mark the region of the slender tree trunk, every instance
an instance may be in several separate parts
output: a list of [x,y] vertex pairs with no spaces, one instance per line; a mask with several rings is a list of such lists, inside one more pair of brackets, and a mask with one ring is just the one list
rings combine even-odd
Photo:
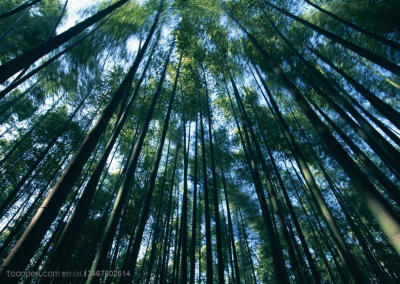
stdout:
[[304,0],[306,3],[325,14],[333,18],[343,24],[346,25],[352,29],[357,31],[366,36],[381,42],[382,43],[395,49],[400,50],[400,44],[381,36],[371,32],[340,17],[326,10],[312,2],[307,0]]
[[203,184],[204,196],[205,218],[205,222],[206,244],[206,284],[213,284],[213,263],[212,255],[211,232],[211,225],[210,214],[209,209],[210,211],[208,184],[208,180],[206,160],[206,151],[204,135],[203,116],[203,108],[201,108],[200,113],[200,132],[201,138],[202,160],[202,166]]
[[228,196],[226,180],[221,160],[220,156],[219,159],[219,166],[220,168],[222,181],[225,200],[226,208],[227,212],[228,226],[229,233],[231,237],[230,239],[231,243],[230,245],[232,249],[234,268],[233,266],[234,274],[235,278],[234,276],[235,281],[237,284],[241,283],[240,278],[240,274],[237,255],[237,252],[236,248],[234,235],[232,222],[231,213]]
[[[115,247],[114,252],[112,255],[112,257],[111,262],[109,266],[109,271],[111,271],[115,270],[116,262],[120,251],[121,241],[122,232],[121,227],[121,225],[118,233],[117,238],[115,241]],[[111,276],[107,275],[106,274],[105,280],[105,284],[111,284],[112,278]]]
[[[162,195],[161,194],[162,197],[165,190],[165,186],[167,181],[167,174],[169,159],[170,151],[170,147],[171,141],[169,141],[168,144],[166,157],[164,167],[164,171],[162,179],[161,189],[160,191]],[[160,263],[163,250],[163,243],[165,243],[166,242],[162,242],[159,249],[160,254],[159,252],[158,262],[156,270],[156,277],[153,283],[157,283],[159,275]],[[158,208],[162,208],[162,211],[160,216],[159,217],[160,220],[157,219],[157,223],[162,222],[163,216],[165,214],[169,214],[170,212],[171,211],[163,213],[164,209],[164,206],[162,202],[163,198],[164,197],[160,198],[158,204]],[[164,227],[160,228],[159,229],[159,225],[157,225],[157,235],[159,235],[161,230],[161,238],[165,237],[164,236]],[[131,245],[133,238],[134,233],[135,229],[132,233],[131,237],[127,251],[131,251]],[[169,204],[168,206],[167,204],[166,211],[168,211]],[[167,195],[171,197],[171,193]],[[125,257],[124,261],[124,263],[126,259]],[[159,241],[157,238],[157,242]],[[168,222],[167,225],[168,227]]]
[[313,176],[300,151],[290,131],[288,126],[284,120],[270,92],[262,78],[260,77],[261,81],[263,84],[264,88],[267,92],[273,110],[271,109],[277,118],[287,141],[298,164],[310,190],[311,190],[314,199],[318,205],[321,214],[324,218],[333,237],[344,259],[349,266],[355,268],[352,270],[355,281],[363,279],[361,271],[357,271],[357,265],[347,245],[340,234],[335,221],[315,181]]
[[[8,197],[4,200],[2,205],[0,206],[1,210],[0,211],[5,212],[9,210],[13,204],[12,204],[14,200],[19,200],[24,195],[25,191],[19,191],[15,196],[14,191],[15,187],[12,192],[11,191]],[[82,139],[87,132],[92,123],[94,118],[97,114],[99,110],[99,108],[98,108],[91,117],[88,121],[83,133],[78,140],[82,140]],[[47,185],[44,187],[47,188],[57,174],[58,170],[62,167],[61,166],[69,156],[70,153],[76,149],[72,148],[68,152],[67,156],[65,156],[64,160],[60,165],[52,177],[48,181]],[[35,174],[28,180],[27,184],[31,184],[37,177],[40,173],[40,168],[37,168]],[[32,194],[35,190],[31,190]],[[18,158],[17,161],[18,163]],[[14,198],[9,198],[12,197]]]
[[[177,204],[176,213],[175,224],[174,247],[173,252],[171,256],[172,264],[172,269],[170,277],[166,278],[170,278],[169,283],[175,283],[175,274],[177,258],[179,246],[179,236],[178,232],[179,228],[179,183],[178,181],[177,192]],[[168,271],[168,261],[167,259],[165,271],[169,272]],[[171,232],[172,234],[172,229]]]
[[[23,134],[20,138],[13,143],[13,145],[10,150],[8,150],[6,154],[4,156],[0,161],[0,166],[2,166],[11,156],[24,141],[31,136],[35,129],[39,127],[42,122],[52,113],[52,111],[57,105],[61,99],[57,99],[57,101],[52,104],[48,111],[37,120],[27,132]],[[3,211],[2,204],[0,207],[0,212],[2,212]]]
[[253,111],[256,117],[258,127],[259,127],[262,138],[270,160],[276,176],[278,180],[280,187],[287,205],[294,224],[305,254],[312,273],[313,278],[316,283],[321,283],[321,277],[316,267],[303,233],[297,217],[294,210],[292,203],[289,197],[288,192],[280,174],[280,173],[270,148],[268,145],[267,140],[261,127],[256,112],[253,108]]
[[62,11],[61,11],[60,15],[48,35],[48,39],[54,36],[56,32],[57,28],[60,24],[62,19],[65,15],[67,9],[68,1],[70,0],[65,0]]
[[181,255],[182,246],[180,230],[181,226],[181,222],[177,223],[177,229],[176,231],[177,235],[176,242],[176,246],[177,246],[174,252],[174,257],[172,271],[172,279],[171,283],[176,284],[178,284],[179,280],[179,276]]
[[194,284],[195,278],[195,266],[196,260],[195,256],[196,240],[196,227],[197,221],[196,223],[197,211],[197,191],[198,167],[197,169],[198,163],[198,110],[197,108],[196,113],[195,139],[194,144],[195,149],[194,160],[194,167],[193,194],[193,198],[192,221],[191,235],[190,258],[190,279],[189,283]]
[[0,67],[0,83],[4,83],[8,79],[19,71],[30,66],[37,60],[53,50],[54,50],[83,31],[103,18],[127,2],[129,0],[120,0],[90,17],[64,32],[56,36],[51,38],[37,47],[36,47],[9,61],[4,63]]
[[18,23],[28,14],[28,10],[27,10],[22,14],[21,14],[5,32],[0,35],[0,41],[2,41],[7,37],[8,37],[11,32]]
[[248,241],[248,236],[246,232],[246,228],[244,223],[241,211],[239,205],[237,205],[238,207],[238,211],[240,218],[240,223],[242,228],[242,232],[243,232],[246,245],[246,249],[248,254],[251,270],[254,283],[257,283],[255,272],[254,265],[252,257],[251,252]]
[[[301,270],[296,258],[295,249],[292,243],[291,238],[289,234],[282,209],[278,201],[278,197],[271,181],[270,177],[269,170],[264,159],[261,149],[256,136],[252,128],[252,123],[248,115],[242,100],[239,95],[237,98],[237,102],[240,107],[238,108],[242,110],[238,112],[242,114],[243,120],[246,122],[248,131],[249,131],[256,153],[254,153],[258,156],[261,167],[264,173],[264,178],[268,193],[272,204],[277,214],[279,223],[285,240],[286,245],[288,249],[289,259],[292,266],[295,272],[296,277],[296,281],[300,283],[304,283],[305,281],[303,278]],[[246,131],[246,127],[244,127],[244,131]]]
[[[56,176],[58,172],[62,167],[65,163],[70,155],[73,149],[71,148],[59,165],[47,183],[39,192],[36,196],[34,202],[30,205],[28,210],[26,211],[24,215],[13,228],[10,232],[10,233],[5,240],[4,240],[0,249],[0,251],[5,251],[5,250],[15,237],[26,222],[30,217],[32,213],[36,208],[37,203],[38,203],[42,200],[43,196],[48,188],[50,184]],[[30,198],[36,190],[34,190],[27,199],[28,201]],[[3,229],[0,233],[0,236],[3,232]]]
[[[393,154],[395,158],[397,154],[397,159],[400,159],[400,156],[396,153],[395,149],[383,139],[381,137],[379,133],[375,131],[363,117],[359,115],[349,103],[341,98],[340,94],[336,92],[332,85],[336,86],[345,96],[349,98],[352,103],[356,105],[377,125],[395,142],[400,146],[400,138],[387,128],[382,122],[371,115],[351,96],[341,87],[336,83],[332,83],[327,80],[324,75],[308,62],[294,47],[285,37],[280,31],[268,15],[264,13],[270,24],[282,39],[297,56],[312,72],[323,84],[327,90],[338,99],[344,107],[348,109],[348,110],[367,131],[371,133],[371,137],[377,139],[378,144],[385,146],[383,149],[388,148]],[[317,51],[315,49],[309,48],[310,50],[329,65],[340,74],[360,93],[383,115],[396,126],[399,127],[400,123],[398,121],[400,118],[400,114],[389,105],[384,102],[362,86],[356,81],[341,70],[336,67]],[[310,82],[312,86],[316,86],[313,79]]]
[[309,22],[302,19],[301,18],[290,13],[265,0],[264,3],[268,6],[278,11],[283,14],[307,27],[320,34],[321,34],[337,43],[338,43],[356,53],[361,56],[382,67],[396,75],[400,76],[400,67],[396,64],[376,54],[371,52],[364,48],[363,48],[356,44],[354,44],[349,41],[315,25]]
[[[277,282],[282,283],[290,283],[286,268],[284,262],[283,254],[281,246],[279,240],[275,234],[275,231],[272,222],[270,212],[263,189],[259,172],[257,166],[258,162],[257,157],[253,152],[251,146],[250,140],[248,136],[246,131],[244,131],[244,135],[246,143],[241,133],[240,128],[231,99],[229,93],[228,94],[232,109],[242,143],[243,149],[245,149],[247,163],[249,164],[250,170],[258,199],[262,212],[262,213],[269,239],[270,247],[272,254],[275,276]],[[235,93],[236,100],[239,95],[238,91],[232,77],[230,77],[231,83]],[[245,146],[247,143],[247,147]]]
[[[93,128],[82,143],[71,162],[38,210],[32,221],[13,249],[0,267],[0,278],[7,282],[6,270],[23,270],[39,245],[41,240],[54,219],[73,185],[78,177],[85,163],[94,149],[112,116],[122,99],[127,90],[131,85],[134,76],[153,34],[158,21],[158,13],[145,43],[145,47],[139,51],[131,68]],[[122,5],[121,1],[116,4]]]
[[[14,187],[7,197],[0,206],[0,215],[4,214],[4,209],[14,200],[18,193],[21,189],[26,183],[28,179],[35,170],[45,158],[48,154],[50,150],[56,143],[58,139],[66,130],[79,110],[84,106],[86,99],[90,96],[91,92],[88,92],[75,109],[63,126],[55,135],[49,142],[45,149],[43,149],[28,170]],[[10,151],[14,150],[14,152],[16,148],[12,148]],[[37,126],[38,124],[34,125]]]
[[[332,280],[334,279],[332,276],[333,274],[326,259],[325,252],[320,243],[320,240],[324,244],[331,255],[331,257],[334,262],[340,277],[341,281],[345,283],[349,281],[348,277],[344,275],[341,266],[338,261],[336,257],[333,249],[330,243],[329,238],[325,233],[326,230],[323,227],[316,212],[313,207],[313,204],[309,198],[308,194],[302,181],[301,178],[294,167],[291,161],[290,162],[294,170],[300,186],[309,204],[311,213],[314,217],[316,221],[312,221],[309,215],[309,211],[307,211],[303,203],[297,190],[294,191],[299,202],[302,208],[308,222],[311,230],[319,235],[319,240],[315,238],[315,243],[319,245],[323,259],[326,264],[328,271],[331,276]],[[293,181],[290,175],[290,179],[293,186]],[[315,233],[311,235],[315,236]]]
[[373,115],[354,98],[347,93],[342,87],[335,84],[338,88],[343,94],[353,105],[364,113],[366,117],[370,120],[383,131],[383,133],[387,135],[393,142],[397,144],[398,148],[400,145],[400,138],[399,136],[391,125],[389,126],[383,122],[380,118],[378,118]]
[[181,262],[181,272],[180,283],[187,283],[187,260],[188,242],[187,238],[188,232],[188,223],[187,225],[188,214],[187,210],[188,204],[188,161],[190,141],[190,123],[189,126],[189,140],[188,147],[186,147],[187,142],[186,133],[186,123],[185,114],[184,95],[181,91],[182,97],[182,113],[183,135],[183,146],[184,164],[183,191],[182,209],[181,218],[181,226],[180,230],[182,247]]
[[[303,111],[315,129],[320,135],[327,145],[333,156],[349,176],[355,187],[362,195],[368,206],[396,250],[400,254],[400,238],[395,238],[400,232],[399,218],[396,215],[388,202],[379,194],[374,186],[348,155],[323,122],[319,118],[308,104],[297,88],[289,79],[279,64],[274,64],[267,52],[263,49],[254,37],[250,34],[241,26],[248,36],[251,41],[264,57],[267,62],[271,63],[271,69],[289,91],[299,106]],[[356,279],[363,279],[361,272],[357,272],[355,261],[348,255],[346,257],[349,267],[353,267],[351,271]]]
[[[136,229],[138,222],[138,217],[136,216],[131,227],[131,231],[130,231],[127,249],[126,248],[125,254],[129,253],[132,247],[132,245]],[[135,200],[135,204],[133,208],[133,212],[134,212],[140,209],[140,204],[142,200],[143,196],[135,196],[138,194],[135,194],[132,198],[132,200]],[[128,260],[125,256],[122,263],[122,268],[124,271],[128,271]],[[133,139],[132,148],[131,146],[130,154],[127,156],[129,157],[133,151],[136,139]],[[169,154],[170,145],[169,143],[167,153],[167,158]],[[137,129],[137,131],[140,127],[138,123]]]
[[[314,241],[314,246],[313,246],[316,251],[319,251],[320,257],[325,266],[331,281],[335,281],[335,277],[327,259],[326,252],[323,248],[320,242],[325,240],[321,233],[317,228],[316,223],[312,222],[306,209],[296,189],[294,191],[296,195],[297,199],[300,204],[310,229],[312,238]],[[341,278],[343,282],[346,281],[346,277],[342,277],[342,272],[340,266],[336,263],[336,259],[334,256],[333,252],[328,245],[328,242],[324,242],[327,247],[328,252],[330,252],[334,261]],[[316,235],[320,235],[318,239]]]
[[329,185],[337,200],[342,209],[343,214],[345,215],[346,219],[355,235],[361,247],[361,248],[365,255],[367,261],[370,265],[378,278],[380,283],[391,283],[392,281],[388,279],[385,272],[381,270],[381,269],[376,261],[360,231],[351,218],[348,213],[348,209],[343,204],[336,186],[328,174],[325,168],[319,159],[316,159],[317,163]]
[[397,111],[391,106],[380,99],[354,79],[344,71],[338,67],[333,64],[330,60],[315,49],[309,49],[334,70],[344,78],[366,99],[385,117],[399,129],[400,129],[400,115],[398,111]]
[[[68,3],[69,0],[65,0],[63,8],[60,15],[55,23],[53,27],[50,31],[46,39],[47,40],[48,40],[52,37],[53,37],[56,32],[56,30],[65,14]],[[21,71],[18,75],[12,82],[13,83],[20,79],[29,69],[32,66],[27,66],[29,67],[25,67],[25,69]]]
[[216,171],[215,161],[213,140],[212,127],[212,118],[210,106],[207,82],[204,73],[204,78],[206,94],[206,100],[208,121],[208,125],[209,143],[210,151],[211,165],[213,185],[213,191],[214,213],[214,218],[216,233],[217,258],[218,270],[218,283],[225,283],[224,276],[224,262],[222,248],[222,235],[221,230],[219,210],[218,189]]
[[162,283],[166,283],[166,278],[167,270],[166,268],[168,264],[168,257],[167,255],[169,251],[170,241],[172,231],[171,226],[172,226],[171,221],[171,210],[173,197],[173,193],[175,181],[175,177],[177,164],[178,152],[180,144],[181,143],[179,143],[176,149],[171,180],[170,192],[168,204],[167,217],[167,223],[166,221],[167,227],[165,233],[165,241],[162,259],[161,263],[160,280],[160,284]]
[[[34,91],[35,89],[39,84],[39,80],[34,81],[29,87],[19,94],[13,98],[8,101],[3,103],[1,106],[0,111],[0,115],[3,115],[6,111],[12,109],[10,108],[16,104],[19,100],[31,91]],[[0,124],[2,124],[8,119],[4,119],[0,121]]]
[[160,229],[160,224],[162,212],[161,212],[163,208],[161,202],[162,198],[161,197],[158,203],[158,207],[156,219],[154,226],[154,233],[152,242],[151,247],[151,251],[148,263],[148,270],[146,275],[146,279],[145,283],[148,284],[150,281],[152,270],[157,249],[157,245],[159,237]]
[[177,284],[179,279],[178,277],[179,275],[179,267],[181,251],[181,237],[180,230],[181,224],[180,219],[181,221],[181,215],[179,215],[179,208],[180,200],[179,202],[180,196],[179,187],[179,183],[178,181],[177,194],[177,210],[176,217],[175,222],[176,220],[175,233],[174,252],[171,258],[173,263],[172,264],[171,279],[170,283]]
[[347,144],[354,153],[357,159],[358,159],[363,163],[367,170],[367,172],[372,174],[383,187],[388,195],[395,201],[400,204],[400,194],[398,189],[394,183],[388,178],[386,176],[368,157],[342,130],[338,127],[336,123],[329,118],[323,110],[318,107],[315,103],[309,100],[310,103],[332,127]]
[[143,261],[141,266],[140,268],[140,272],[138,273],[138,277],[133,279],[138,283],[139,283],[143,282],[141,281],[143,277],[144,269],[145,265],[145,261],[147,258],[148,253],[149,251],[151,240],[153,236],[154,231],[153,228],[152,228],[149,234],[148,242],[147,243],[145,253],[143,257]]
[[70,45],[37,67],[24,76],[20,75],[14,81],[5,88],[4,89],[0,91],[0,100],[17,87],[33,76],[35,75],[55,61],[63,55],[65,54],[81,43],[90,36],[96,31],[97,31],[97,28],[94,28],[94,29]]
[[226,253],[227,257],[228,261],[227,259],[228,265],[227,263],[228,269],[228,283],[236,283],[235,273],[234,269],[233,254],[231,244],[231,239],[232,239],[227,226],[228,226],[225,221],[226,220],[225,213],[226,212],[221,212],[223,213],[223,217],[224,229],[227,235],[226,238],[227,240],[227,244],[228,252]]
[[[202,240],[201,223],[202,217],[201,219],[202,214],[201,210],[202,208],[200,205],[198,208],[198,213],[197,218],[199,219],[198,224],[199,224],[198,233],[198,238],[199,242],[198,249],[198,283],[200,283],[202,279],[202,255],[201,251],[202,245]],[[197,199],[201,200],[201,194],[199,191],[199,198]],[[204,201],[204,197],[203,195],[203,199]]]
[[[328,174],[326,170],[321,161],[313,149],[311,149],[312,156],[317,163],[329,185],[331,189],[339,203],[340,207],[341,207],[346,219],[355,235],[364,253],[367,261],[373,268],[379,279],[384,279],[388,282],[388,277],[385,277],[385,273],[381,273],[376,262],[375,261],[374,257],[367,246],[364,238],[361,234],[359,229],[355,225],[348,213],[348,208],[344,207],[343,203],[342,203],[336,186],[333,181]],[[299,129],[301,129],[300,123],[296,117],[294,117]],[[293,112],[291,116],[294,116]],[[312,143],[309,140],[308,143]]]
[[85,188],[73,215],[66,226],[57,244],[54,252],[49,261],[49,266],[48,270],[51,271],[59,269],[65,259],[69,259],[72,253],[81,231],[88,216],[90,207],[98,184],[109,155],[114,146],[116,140],[128,116],[130,109],[138,94],[148,68],[150,64],[153,53],[155,49],[156,44],[153,48],[142,74],[141,77],[137,83],[133,93],[128,100],[127,105],[123,107],[122,115],[118,118],[117,123],[109,139],[101,157],[98,163]]
[[1,20],[7,17],[14,15],[19,12],[32,6],[42,1],[43,0],[29,0],[24,3],[14,8],[13,8],[7,12],[4,13],[0,15],[0,20]]
[[[400,159],[400,153],[387,141],[383,138],[379,132],[375,130],[367,120],[346,100],[339,94],[320,72],[305,59],[283,35],[269,17],[266,15],[271,25],[282,39],[311,72],[323,85],[333,97],[332,98],[324,93],[316,84],[313,79],[308,80],[309,84],[315,88],[322,97],[348,122],[355,128],[357,129],[357,133],[363,138],[397,176],[400,176],[400,166],[398,162]],[[358,126],[334,101],[338,101],[356,120],[359,124]]]
[[[181,55],[179,62],[176,75],[174,84],[170,98],[168,107],[162,130],[160,141],[157,149],[155,161],[151,171],[150,179],[146,187],[143,203],[143,206],[140,215],[139,222],[137,230],[130,254],[126,256],[130,258],[129,266],[132,270],[132,275],[134,274],[135,268],[143,234],[147,221],[150,209],[151,201],[155,183],[162,154],[163,147],[167,132],[171,113],[175,96],[177,85],[181,64],[182,57]],[[146,125],[146,132],[151,118],[158,95],[154,95],[155,98],[152,103],[152,110],[148,114],[148,122],[144,125]],[[159,93],[161,92],[162,82],[164,79],[170,55],[169,53],[168,58],[163,71],[162,79],[156,92]],[[126,283],[130,279],[124,278],[121,280]],[[170,52],[172,52],[172,45]]]

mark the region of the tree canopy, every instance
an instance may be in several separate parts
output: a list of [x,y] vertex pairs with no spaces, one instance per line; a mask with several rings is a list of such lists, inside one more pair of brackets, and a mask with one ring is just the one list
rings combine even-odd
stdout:
[[359,283],[399,283],[400,275],[400,43],[399,1],[288,0],[118,0],[86,1],[60,0],[2,0],[0,6],[0,269],[0,283]]

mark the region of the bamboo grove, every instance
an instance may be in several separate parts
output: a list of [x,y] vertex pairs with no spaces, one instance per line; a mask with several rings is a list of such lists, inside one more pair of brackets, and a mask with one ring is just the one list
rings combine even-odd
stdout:
[[2,0],[0,4],[0,254],[0,283],[384,283],[400,283],[400,41],[399,2],[395,0],[376,1],[364,0],[344,1],[234,0],[115,0],[93,1],[77,12],[72,9],[78,0]]

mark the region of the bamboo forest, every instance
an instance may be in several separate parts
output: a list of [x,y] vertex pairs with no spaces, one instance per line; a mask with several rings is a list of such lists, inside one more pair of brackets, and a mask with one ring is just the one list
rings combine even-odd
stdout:
[[105,283],[109,284],[142,283],[301,283],[400,283],[400,0],[26,0],[0,0],[0,283]]

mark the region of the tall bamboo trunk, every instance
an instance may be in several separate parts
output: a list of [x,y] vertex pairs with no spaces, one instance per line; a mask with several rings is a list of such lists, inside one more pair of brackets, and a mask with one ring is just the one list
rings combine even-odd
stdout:
[[[241,28],[245,31],[249,38],[270,65],[272,72],[277,76],[292,95],[297,103],[309,120],[317,132],[325,142],[332,155],[341,166],[350,178],[353,184],[362,195],[368,206],[396,250],[400,253],[400,238],[394,237],[400,234],[400,222],[393,209],[389,203],[379,194],[374,186],[365,175],[348,155],[323,122],[319,118],[308,104],[297,88],[289,79],[279,64],[275,63],[264,49],[260,45],[254,37],[250,34],[241,25]],[[352,269],[353,277],[360,280],[364,278],[360,272],[356,269]],[[351,257],[346,257],[349,267],[357,267]]]
[[196,115],[195,134],[195,138],[194,145],[195,149],[194,158],[194,163],[193,194],[193,198],[192,221],[191,235],[190,260],[190,276],[189,283],[194,284],[195,280],[195,265],[196,261],[195,254],[196,243],[197,213],[197,199],[198,167],[198,113],[198,109],[196,109]]
[[352,29],[357,31],[366,36],[381,42],[382,43],[395,49],[400,50],[400,44],[396,42],[379,35],[369,31],[340,17],[315,4],[308,0],[304,0],[306,3],[325,14],[333,18]]
[[219,210],[218,189],[216,171],[215,161],[213,140],[212,127],[212,116],[211,112],[209,99],[208,88],[206,78],[204,78],[206,94],[206,99],[208,122],[208,126],[209,144],[210,150],[211,166],[213,186],[214,219],[216,232],[217,259],[218,271],[218,283],[225,283],[224,276],[224,262],[222,248],[222,235],[221,230]]
[[[249,166],[259,203],[261,208],[263,219],[265,223],[267,232],[268,234],[270,247],[272,254],[275,276],[276,280],[280,283],[290,283],[289,278],[284,262],[283,254],[281,246],[279,240],[275,234],[275,231],[272,222],[270,212],[263,189],[259,172],[257,166],[258,162],[257,157],[253,152],[251,145],[250,140],[246,131],[243,131],[244,135],[243,135],[238,122],[233,104],[230,97],[230,94],[228,93],[231,105],[232,110],[237,127],[239,131],[240,139],[242,143],[243,149],[246,149],[245,152],[246,159]],[[238,91],[232,77],[230,77],[231,83],[234,90],[234,94],[237,100],[237,98],[239,95]]]
[[[101,136],[104,132],[110,119],[132,83],[133,78],[147,48],[142,48],[138,53],[132,66],[121,84],[106,107],[90,133],[86,137],[75,154],[73,159],[70,163],[49,194],[38,210],[32,221],[13,249],[0,267],[0,279],[7,279],[5,271],[10,269],[23,270],[39,245],[42,238],[53,221],[69,192],[79,175],[85,163],[98,143]],[[153,34],[158,21],[158,13],[144,45],[147,47]]]
[[363,57],[397,75],[400,76],[400,67],[396,64],[362,47],[334,34],[311,23],[282,9],[271,3],[265,0],[264,3],[274,9],[294,20],[309,28],[318,33],[323,35],[328,38]]
[[27,0],[26,2],[14,8],[13,8],[7,12],[4,13],[0,15],[0,20],[10,16],[14,15],[19,12],[32,6],[42,1],[43,0],[31,0],[33,1]]
[[8,79],[19,71],[32,65],[34,62],[50,52],[54,50],[86,29],[117,9],[129,0],[121,0],[100,11],[95,14],[87,19],[74,26],[62,33],[56,36],[51,38],[37,47],[36,47],[9,61],[4,63],[0,67],[0,83],[4,83]]
[[335,65],[327,57],[323,55],[315,49],[310,50],[326,63],[334,70],[344,78],[365,98],[385,117],[399,129],[400,129],[400,115],[398,111],[397,111],[391,106],[380,99],[374,94],[363,86],[353,78],[344,71]]
[[176,149],[171,180],[170,193],[168,201],[167,218],[166,222],[167,226],[166,230],[165,231],[165,235],[163,251],[162,256],[160,274],[160,284],[166,282],[166,275],[167,271],[166,267],[168,263],[168,257],[167,255],[169,251],[170,242],[171,234],[172,236],[171,221],[171,210],[173,197],[173,193],[175,181],[175,177],[177,165],[177,163],[178,153],[180,144],[179,142]]
[[[156,157],[151,172],[149,181],[146,187],[143,203],[140,215],[139,222],[135,237],[130,254],[125,257],[129,257],[131,265],[127,266],[132,270],[132,276],[134,274],[138,255],[144,230],[146,225],[150,210],[151,201],[160,162],[170,118],[176,91],[182,59],[181,55],[179,62],[176,75],[174,84],[170,98],[167,111],[163,125],[161,136],[156,153]],[[161,92],[162,81],[164,80],[165,75],[170,55],[169,53],[168,59],[165,65],[163,73],[163,77],[160,82],[158,90],[156,91],[157,93]],[[152,103],[152,110],[148,114],[148,120],[146,128],[147,128],[152,115],[157,98],[155,95],[155,99]],[[125,283],[129,281],[129,279],[124,277],[121,283]],[[171,47],[170,53],[172,52],[173,44]]]
[[[271,25],[281,38],[319,81],[332,97],[332,98],[319,88],[313,78],[309,79],[308,82],[343,118],[352,126],[357,129],[357,133],[363,138],[395,174],[399,177],[400,173],[400,165],[398,162],[400,159],[400,153],[364,118],[349,102],[340,95],[320,71],[308,62],[294,47],[279,30],[269,17],[266,15],[267,18]],[[345,111],[336,104],[336,100],[338,102],[354,117],[358,124],[353,121]]]
[[[279,124],[290,147],[298,165],[315,201],[318,205],[319,211],[324,218],[330,232],[336,243],[344,260],[350,265],[355,268],[353,271],[354,275],[354,279],[363,279],[361,271],[357,271],[357,265],[354,258],[350,253],[348,246],[344,241],[338,229],[335,219],[334,219],[326,202],[322,195],[306,162],[291,133],[289,128],[281,114],[270,91],[265,84],[264,80],[260,77],[262,83],[267,93],[269,100],[267,103],[272,105],[271,111],[273,112],[278,120]],[[258,72],[257,67],[256,70]]]
[[281,176],[277,165],[273,156],[270,148],[268,145],[267,140],[264,133],[262,129],[256,112],[253,107],[253,112],[256,118],[257,124],[260,132],[263,139],[263,143],[266,149],[274,171],[277,178],[287,206],[288,206],[289,212],[292,218],[294,224],[302,246],[312,273],[313,278],[316,283],[321,283],[321,276],[315,265],[314,261],[305,238],[297,217],[294,210],[292,203],[289,197],[287,189],[283,181]]
[[184,95],[182,91],[182,113],[183,135],[183,143],[184,147],[183,148],[184,162],[183,193],[182,207],[181,220],[181,226],[180,230],[182,247],[181,260],[181,266],[180,283],[187,283],[187,269],[188,235],[188,223],[187,225],[188,216],[188,160],[190,145],[190,124],[189,127],[189,141],[187,147],[186,122],[185,115]]
[[[0,100],[17,87],[26,81],[30,78],[35,75],[55,61],[81,43],[90,36],[96,31],[97,31],[98,27],[96,27],[88,33],[55,55],[37,67],[24,76],[22,72],[21,72],[15,80],[5,88],[4,89],[0,91]],[[28,68],[30,67],[26,67],[24,71],[29,69]],[[104,22],[100,23],[103,24]]]
[[261,165],[261,168],[264,173],[264,178],[268,193],[273,207],[278,217],[278,221],[280,225],[285,241],[287,248],[288,248],[289,260],[295,272],[296,277],[296,281],[300,283],[304,283],[305,281],[302,275],[299,264],[296,257],[295,249],[288,231],[284,215],[281,207],[278,201],[278,197],[275,189],[270,178],[270,173],[265,161],[257,138],[252,128],[252,124],[250,118],[248,117],[246,109],[240,96],[237,97],[237,102],[241,111],[238,112],[242,114],[243,119],[246,123],[247,127],[243,127],[245,132],[247,128],[255,149],[256,154]]
[[371,173],[384,188],[387,194],[395,201],[400,204],[400,194],[398,189],[394,183],[377,167],[359,147],[339,128],[335,122],[331,120],[329,116],[319,107],[313,101],[309,100],[311,104],[332,127],[347,144],[354,153],[357,159],[363,163],[366,168],[368,173]]
[[144,69],[142,75],[137,83],[133,93],[128,100],[127,105],[123,106],[123,111],[116,124],[99,161],[84,190],[82,195],[72,217],[68,222],[59,240],[53,253],[48,262],[50,264],[48,270],[52,271],[59,269],[65,259],[69,259],[72,253],[89,213],[90,206],[94,196],[102,173],[108,158],[121,131],[128,116],[130,110],[139,92],[142,81],[143,81],[150,63],[155,47],[154,46]]
[[222,164],[220,156],[219,159],[219,168],[220,168],[223,187],[224,194],[227,213],[228,225],[228,229],[229,231],[231,244],[230,245],[232,249],[234,269],[234,279],[237,284],[241,283],[240,278],[240,274],[238,262],[237,252],[236,248],[234,235],[233,228],[231,213],[229,202],[229,198],[228,197],[226,180],[224,170]]
[[201,138],[202,160],[202,167],[203,183],[205,215],[205,222],[206,244],[206,284],[213,284],[213,264],[212,254],[211,231],[211,221],[210,214],[209,209],[210,211],[208,181],[206,158],[206,151],[204,135],[203,116],[203,108],[201,108],[200,113],[200,134]]

